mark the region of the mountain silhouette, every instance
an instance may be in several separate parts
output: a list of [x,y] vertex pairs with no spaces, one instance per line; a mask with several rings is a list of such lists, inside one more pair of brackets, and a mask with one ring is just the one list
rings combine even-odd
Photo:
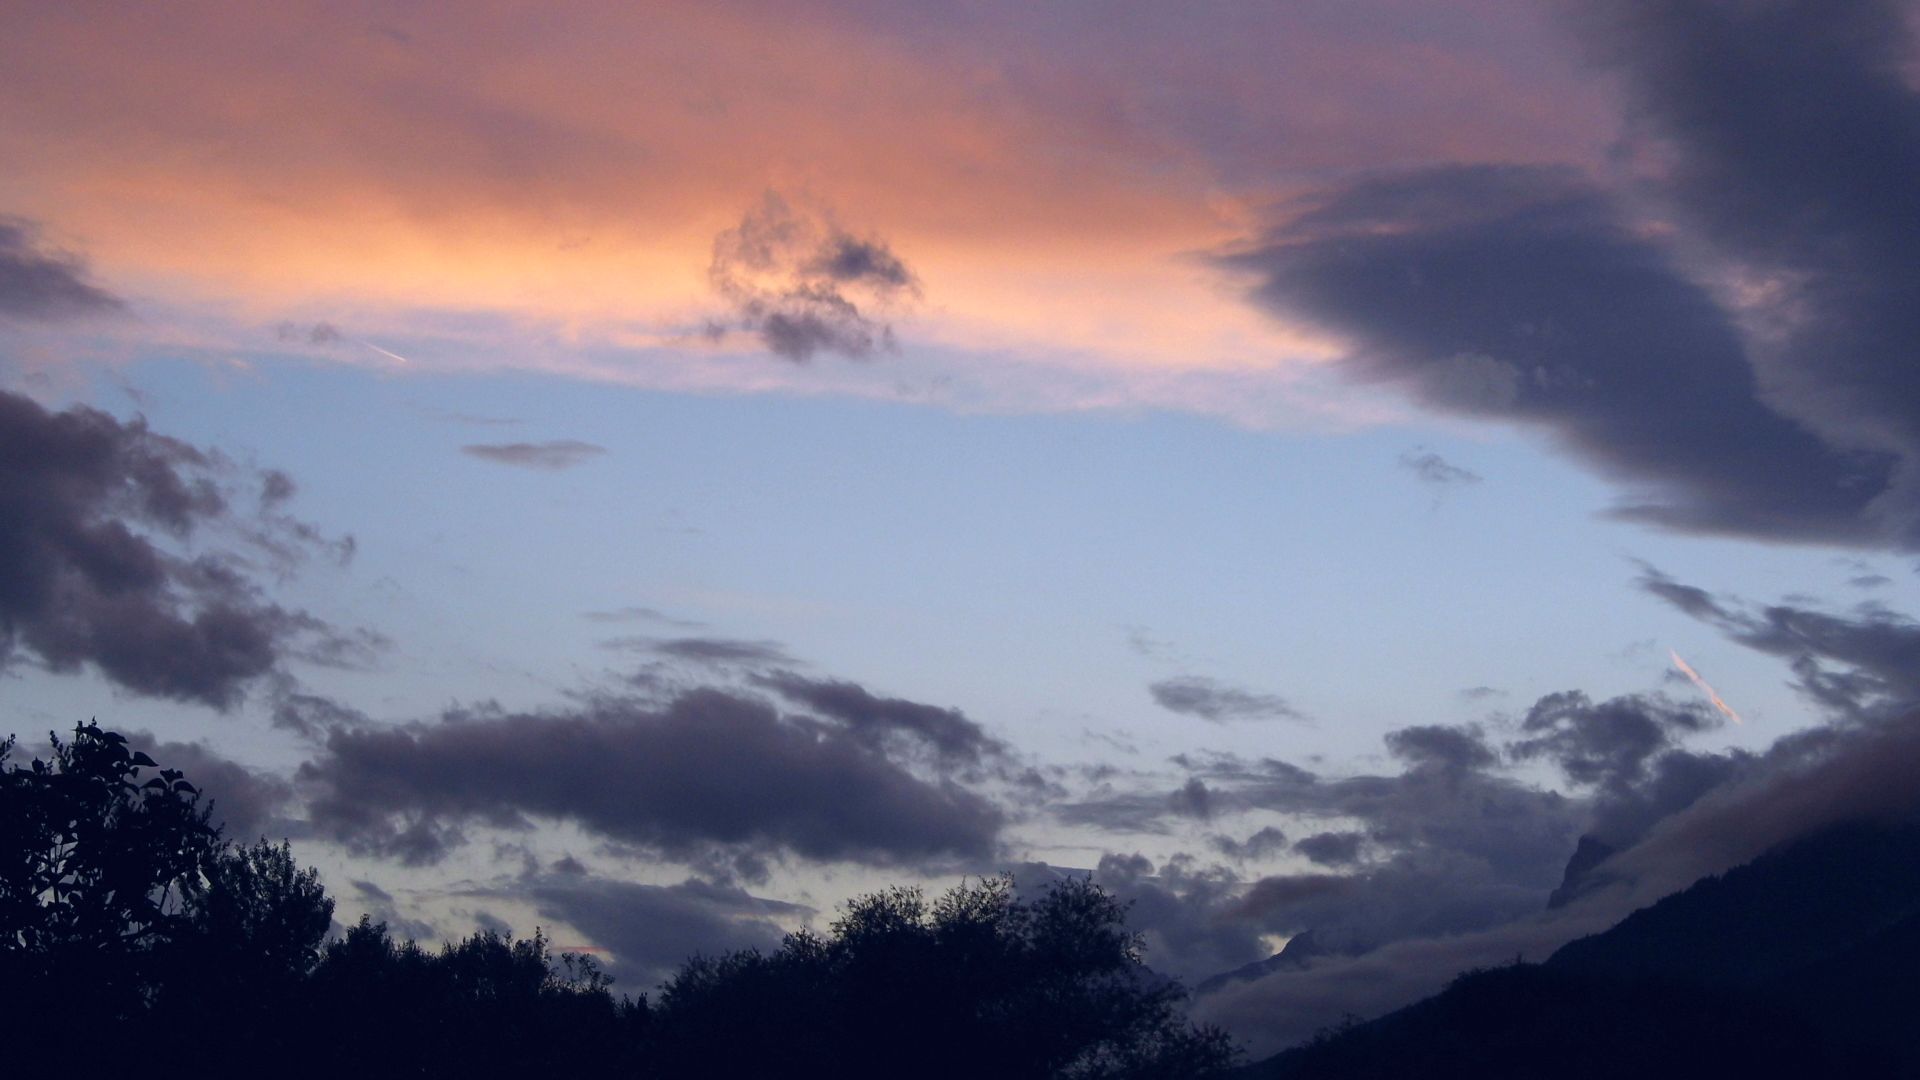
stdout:
[[1243,1069],[1242,1076],[1294,1080],[1377,1077],[1634,1077],[1920,1077],[1920,1032],[1912,1021],[1920,993],[1920,825],[1858,822],[1832,827],[1769,852],[1748,864],[1699,881],[1597,934],[1571,942],[1544,962],[1466,973],[1440,994],[1369,1023],[1351,1025]]

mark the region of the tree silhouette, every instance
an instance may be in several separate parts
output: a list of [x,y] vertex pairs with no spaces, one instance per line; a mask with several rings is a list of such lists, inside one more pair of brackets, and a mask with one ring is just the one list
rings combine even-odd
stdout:
[[[128,749],[125,738],[91,723],[77,727],[69,743],[50,736],[52,759],[9,765],[14,739],[0,743],[0,988],[34,986],[30,1002],[86,1005],[90,1019],[127,1016],[140,1011],[159,976],[154,964],[166,944],[188,927],[187,898],[220,848],[197,789],[174,770],[160,769],[148,755]],[[158,770],[143,781],[143,770]]]
[[334,907],[314,870],[299,868],[287,843],[236,847],[221,840],[194,785],[91,722],[53,744],[51,759],[11,765],[12,739],[0,744],[0,994],[9,1028],[31,1037],[10,1040],[8,1069],[23,1074],[124,1069],[162,1077],[483,1076],[587,1071],[652,1078],[781,1075],[991,1077],[995,1080],[1201,1077],[1229,1064],[1234,1052],[1222,1032],[1189,1026],[1179,1010],[1183,989],[1144,967],[1139,936],[1125,929],[1125,907],[1086,880],[1068,880],[1027,901],[1004,876],[961,885],[929,904],[918,889],[896,888],[852,899],[826,934],[793,933],[771,954],[750,951],[690,960],[664,988],[657,1006],[612,995],[609,980],[588,957],[553,954],[544,932],[519,941],[488,930],[430,951],[366,917],[324,946]]
[[411,941],[395,942],[385,925],[364,917],[341,938],[328,944],[311,980],[303,1021],[326,1030],[352,1032],[352,1038],[331,1043],[306,1065],[316,1075],[543,1075],[588,1064],[631,1072],[639,1062],[638,1039],[645,1026],[645,1003],[617,1002],[607,989],[611,982],[583,957],[563,957],[557,965],[543,933],[513,941],[493,931],[482,931],[433,954]]
[[[193,1043],[200,1033],[214,1026],[228,1032],[217,1053],[236,1064],[251,1062],[282,1040],[283,1029],[304,1002],[306,980],[317,964],[334,908],[313,869],[299,869],[286,842],[276,846],[262,840],[250,847],[222,846],[204,867],[202,876],[185,888],[185,925],[158,950],[165,966],[166,980],[154,993],[147,1038],[153,1044]],[[207,1051],[196,1048],[195,1058],[205,1060]]]
[[826,936],[796,932],[771,954],[749,951],[692,960],[664,987],[652,1018],[657,1066],[661,1076],[774,1075],[892,1076],[908,1066],[918,1075],[1005,1077],[1193,1077],[1216,1071],[1231,1063],[1233,1051],[1223,1032],[1187,1025],[1178,1008],[1185,992],[1143,967],[1139,937],[1124,928],[1125,906],[1082,878],[1062,881],[1031,903],[1016,897],[1010,878],[1000,877],[958,886],[929,906],[918,889],[894,888],[852,900]]

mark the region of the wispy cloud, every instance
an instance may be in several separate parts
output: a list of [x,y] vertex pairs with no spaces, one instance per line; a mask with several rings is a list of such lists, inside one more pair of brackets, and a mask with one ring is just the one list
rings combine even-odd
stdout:
[[575,440],[552,440],[538,443],[522,442],[479,444],[469,444],[460,448],[464,454],[493,463],[538,470],[557,471],[574,467],[606,453],[606,448],[596,444]]

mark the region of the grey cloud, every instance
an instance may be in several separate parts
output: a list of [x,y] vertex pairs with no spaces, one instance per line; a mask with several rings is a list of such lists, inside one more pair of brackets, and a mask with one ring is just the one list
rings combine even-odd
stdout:
[[1004,814],[984,797],[949,780],[925,780],[838,720],[783,714],[764,701],[709,688],[684,694],[662,709],[635,700],[605,699],[566,713],[490,714],[397,730],[334,730],[322,756],[301,768],[316,824],[352,847],[413,862],[431,862],[462,841],[470,824],[520,829],[536,818],[569,820],[612,841],[677,858],[696,859],[720,851],[897,865],[983,857],[994,850]]
[[1803,693],[1838,716],[1855,719],[1903,713],[1920,703],[1920,623],[1878,605],[1862,605],[1852,617],[1784,603],[1760,607],[1677,581],[1657,569],[1643,564],[1639,587],[1685,613],[1717,629],[1729,639],[1754,650],[1787,660]]
[[1153,969],[1192,984],[1208,976],[1264,958],[1267,952],[1258,927],[1245,919],[1233,917],[1231,909],[1241,884],[1234,875],[1220,868],[1197,868],[1190,857],[1175,856],[1157,870],[1143,855],[1104,854],[1092,876],[1094,881],[1128,906],[1128,926],[1143,936],[1146,959]]
[[1300,839],[1293,846],[1294,850],[1316,864],[1328,866],[1350,866],[1359,862],[1365,838],[1362,834],[1347,832],[1323,832]]
[[287,680],[285,684],[274,688],[270,722],[276,727],[292,731],[303,736],[314,737],[337,728],[364,726],[370,718],[363,712],[327,696],[310,692]]
[[90,282],[83,263],[71,256],[41,247],[36,228],[22,219],[0,217],[0,317],[45,321],[121,312],[125,306],[123,301]]
[[1576,17],[1598,59],[1624,74],[1638,133],[1664,167],[1660,182],[1682,222],[1700,232],[1746,279],[1766,290],[1757,357],[1770,387],[1835,441],[1893,451],[1903,463],[1895,485],[1858,486],[1851,494],[1882,497],[1868,509],[1900,543],[1910,547],[1920,535],[1913,464],[1920,437],[1920,376],[1911,360],[1920,343],[1920,207],[1912,197],[1913,177],[1920,174],[1920,97],[1911,78],[1910,5],[1894,0],[1783,0],[1758,5],[1636,1],[1582,5]]
[[280,671],[283,662],[294,657],[334,664],[357,662],[382,644],[378,637],[343,633],[304,612],[287,610],[266,599],[242,553],[210,552],[189,558],[173,550],[198,532],[232,535],[285,570],[314,550],[340,550],[310,526],[282,515],[242,516],[226,488],[238,471],[217,455],[152,432],[141,419],[125,422],[81,405],[53,414],[25,397],[0,391],[0,665],[26,657],[60,673],[91,666],[118,686],[142,694],[230,709],[252,682]]
[[1780,539],[1870,542],[1882,533],[1869,508],[1895,479],[1891,455],[1831,445],[1763,399],[1740,329],[1705,289],[1685,277],[1661,246],[1632,229],[1607,199],[1571,170],[1526,166],[1451,166],[1366,179],[1328,194],[1225,264],[1257,274],[1255,300],[1283,316],[1322,326],[1356,343],[1346,366],[1357,379],[1400,384],[1437,409],[1536,426],[1629,487],[1615,514],[1676,529]]
[[1303,719],[1302,715],[1281,697],[1231,686],[1209,678],[1188,675],[1161,680],[1147,687],[1155,701],[1167,710],[1216,722],[1234,720]]
[[942,765],[975,766],[992,759],[1010,759],[1011,750],[958,710],[901,699],[876,696],[856,683],[839,680],[812,679],[787,671],[757,676],[753,682],[819,714],[841,722],[856,737],[879,749],[906,740],[928,748]]
[[901,260],[885,244],[875,240],[861,240],[843,233],[835,233],[827,238],[821,249],[807,263],[808,270],[840,283],[867,283],[886,290],[917,288],[917,279]]
[[1409,937],[1483,929],[1542,906],[1590,814],[1589,804],[1490,773],[1491,753],[1477,729],[1409,728],[1388,737],[1407,766],[1400,774],[1324,778],[1284,762],[1211,755],[1184,757],[1193,774],[1174,791],[1107,791],[1054,809],[1062,821],[1114,830],[1164,831],[1181,816],[1196,784],[1214,821],[1249,812],[1342,823],[1333,839],[1311,839],[1300,853],[1339,860],[1365,846],[1373,860],[1349,874],[1283,874],[1255,882],[1235,911],[1266,932],[1288,934],[1310,930],[1329,948],[1356,953]]
[[128,746],[148,753],[161,767],[179,769],[212,806],[211,821],[222,829],[227,838],[246,845],[279,829],[275,839],[290,835],[295,824],[286,818],[293,794],[291,785],[281,777],[251,769],[229,759],[202,743],[163,742],[148,732],[129,732]]
[[263,471],[260,481],[260,500],[263,505],[270,506],[281,504],[292,498],[296,491],[296,485],[291,476],[277,468]]
[[1199,777],[1191,777],[1168,797],[1168,807],[1175,815],[1205,820],[1211,818],[1213,813],[1212,792]]
[[1289,839],[1283,830],[1273,826],[1266,826],[1256,831],[1243,840],[1237,840],[1225,835],[1215,835],[1209,839],[1214,849],[1236,861],[1245,861],[1266,858],[1286,850]]
[[[824,351],[859,360],[895,346],[891,326],[872,317],[871,310],[919,292],[918,279],[883,241],[853,237],[820,215],[803,213],[771,192],[739,224],[716,237],[709,274],[714,289],[732,305],[738,325],[758,335],[770,352],[799,364]],[[723,336],[727,328],[716,323],[713,329]]]
[[1449,462],[1438,453],[1421,449],[1417,449],[1402,454],[1398,460],[1401,467],[1409,471],[1422,483],[1437,487],[1460,486],[1480,483],[1483,478],[1477,473]]
[[772,665],[793,663],[793,659],[779,642],[708,637],[685,637],[669,639],[651,639],[639,638],[619,639],[608,644],[640,648],[677,660],[712,665]]
[[[1321,956],[1303,969],[1278,970],[1251,983],[1229,985],[1197,1003],[1196,1018],[1226,1023],[1258,1052],[1298,1041],[1346,1014],[1372,1017],[1435,992],[1460,971],[1511,961],[1516,955],[1539,961],[1567,941],[1599,930],[1706,875],[1720,873],[1787,842],[1845,820],[1898,820],[1920,811],[1920,791],[1911,782],[1920,769],[1920,715],[1797,732],[1781,738],[1762,754],[1703,755],[1668,752],[1653,759],[1648,787],[1669,783],[1686,790],[1655,820],[1641,822],[1633,840],[1598,865],[1591,880],[1568,905],[1555,910],[1522,910],[1509,918],[1462,931],[1439,928],[1391,941],[1371,951]],[[1262,880],[1240,902],[1253,915],[1373,905],[1379,886],[1368,876],[1300,875]],[[1459,895],[1443,880],[1437,898]]]
[[609,623],[634,622],[650,622],[683,629],[696,629],[704,625],[696,621],[679,618],[649,607],[639,606],[629,606],[616,609],[584,612],[582,617],[594,622]]
[[576,440],[552,440],[538,443],[520,442],[493,444],[471,444],[461,447],[462,453],[493,463],[540,470],[555,471],[571,468],[607,452],[603,446]]
[[1595,704],[1584,693],[1573,691],[1549,694],[1532,705],[1520,723],[1521,738],[1508,745],[1508,753],[1520,758],[1548,757],[1574,784],[1605,789],[1629,785],[1640,779],[1653,755],[1674,745],[1677,736],[1719,726],[1718,715],[1698,706],[1677,704],[1656,696],[1626,695]]
[[1434,764],[1461,770],[1485,768],[1497,763],[1497,755],[1486,742],[1483,732],[1476,726],[1454,727],[1439,725],[1420,725],[1390,731],[1383,739],[1393,756],[1414,764]]
[[344,336],[337,326],[329,322],[321,321],[305,325],[297,324],[289,321],[278,324],[275,328],[276,339],[283,342],[301,342],[317,346],[326,346],[338,343],[344,340]]
[[631,993],[651,990],[694,954],[711,956],[748,947],[767,950],[777,946],[785,933],[777,919],[797,920],[812,914],[811,908],[754,896],[741,889],[691,879],[675,885],[651,885],[580,876],[539,877],[503,893],[531,900],[542,917],[567,921],[612,953],[607,967]]

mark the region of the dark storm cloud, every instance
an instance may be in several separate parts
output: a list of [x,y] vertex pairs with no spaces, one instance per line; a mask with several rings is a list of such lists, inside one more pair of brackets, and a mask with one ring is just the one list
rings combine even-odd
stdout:
[[536,443],[520,442],[495,444],[471,444],[460,447],[463,453],[488,462],[525,468],[552,471],[562,470],[576,466],[607,452],[603,446],[576,440],[554,440]]
[[987,799],[948,780],[924,780],[841,720],[783,713],[764,701],[709,688],[686,693],[663,708],[631,700],[604,700],[570,712],[484,715],[406,729],[334,731],[322,756],[301,768],[317,824],[351,846],[417,863],[434,861],[463,839],[466,826],[525,827],[533,817],[571,821],[610,840],[675,857],[694,859],[718,850],[883,864],[923,864],[956,857],[982,858],[992,852],[1004,815]]
[[1422,449],[1417,449],[1402,454],[1398,460],[1401,467],[1409,471],[1422,483],[1437,487],[1461,486],[1480,483],[1483,479],[1479,474],[1450,462],[1437,453]]
[[54,414],[22,396],[0,392],[0,664],[30,660],[60,673],[91,666],[115,684],[136,693],[229,708],[241,699],[249,683],[274,673],[291,657],[332,664],[360,663],[382,644],[376,636],[343,634],[304,612],[287,610],[266,600],[243,553],[183,553],[201,535],[233,537],[246,554],[263,555],[282,572],[318,548],[339,556],[341,541],[325,540],[311,526],[277,514],[242,515],[227,488],[241,470],[212,453],[152,432],[141,419],[125,422],[81,405]]
[[21,219],[0,217],[0,318],[55,320],[123,311],[123,301],[88,281],[84,265],[71,255],[47,250],[39,244],[35,227]]
[[[758,335],[768,350],[789,361],[804,363],[820,352],[832,352],[856,360],[893,347],[892,328],[871,316],[871,309],[919,292],[917,277],[882,240],[855,238],[819,215],[802,213],[777,195],[769,194],[737,224],[716,238],[709,273],[714,288],[733,306],[737,325]],[[723,336],[728,327],[715,323],[714,330]]]
[[1160,706],[1170,711],[1217,722],[1234,720],[1305,719],[1281,697],[1236,687],[1205,677],[1186,675],[1155,682],[1148,687],[1149,693]]
[[1920,623],[1876,604],[1860,605],[1853,615],[1841,615],[1792,604],[1754,605],[1674,580],[1644,563],[1638,585],[1681,611],[1721,631],[1729,639],[1758,651],[1785,659],[1797,677],[1796,688],[1836,715],[1852,719],[1908,712],[1920,703]]
[[838,680],[814,679],[784,671],[755,677],[754,682],[822,716],[844,723],[853,735],[878,750],[905,740],[927,748],[942,765],[977,766],[992,759],[1010,757],[1010,749],[958,710],[902,699],[877,696],[856,683]]
[[566,921],[609,951],[608,968],[630,994],[650,991],[693,955],[715,956],[730,951],[752,948],[770,952],[785,934],[777,919],[796,921],[813,913],[810,908],[754,896],[741,889],[691,879],[675,885],[650,885],[574,875],[536,877],[500,895],[530,900],[542,917]]
[[1768,382],[1832,438],[1894,451],[1905,467],[1893,493],[1875,509],[1903,544],[1917,540],[1914,453],[1920,445],[1920,373],[1911,360],[1920,347],[1920,203],[1913,198],[1914,177],[1920,174],[1920,100],[1911,77],[1910,5],[1891,0],[1793,0],[1748,4],[1633,0],[1580,6],[1574,13],[1597,57],[1624,74],[1638,129],[1665,167],[1664,189],[1684,222],[1698,230],[1764,294],[1765,327],[1756,352]]
[[1789,539],[1868,542],[1877,535],[1867,507],[1893,481],[1893,457],[1834,447],[1763,402],[1746,349],[1733,319],[1656,244],[1628,226],[1608,200],[1570,170],[1522,166],[1452,166],[1364,180],[1327,195],[1251,249],[1225,260],[1258,276],[1255,299],[1287,317],[1322,326],[1353,343],[1348,368],[1359,378],[1402,385],[1438,409],[1541,427],[1634,492],[1615,513],[1679,529]]

